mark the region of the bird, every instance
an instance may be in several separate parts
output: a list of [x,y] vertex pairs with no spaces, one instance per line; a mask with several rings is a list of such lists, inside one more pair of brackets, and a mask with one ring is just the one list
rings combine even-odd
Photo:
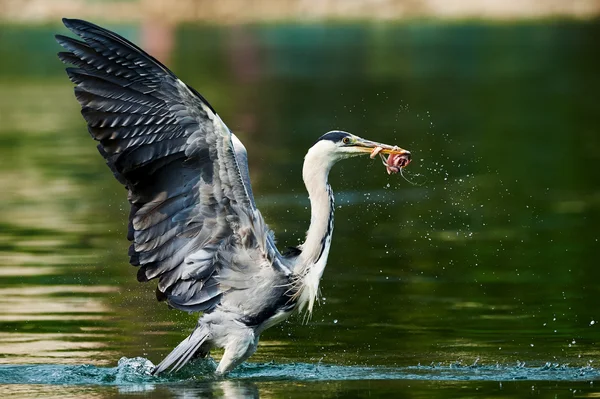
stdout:
[[66,68],[69,79],[75,84],[74,93],[92,138],[98,142],[97,148],[118,181],[126,188],[130,207],[127,236],[131,243],[128,254],[132,265],[137,266],[137,281],[144,282],[157,279],[156,298],[174,309],[199,314],[198,322],[191,333],[154,368],[153,374],[177,371],[192,359],[207,357],[213,348],[225,349],[214,374],[224,376],[256,352],[261,332],[287,319],[294,312],[310,314],[319,295],[319,284],[328,260],[334,224],[334,196],[327,179],[332,166],[340,160],[362,155],[387,155],[396,166],[404,167],[411,161],[411,153],[405,149],[368,140],[342,130],[333,130],[322,135],[308,150],[304,159],[302,175],[309,197],[311,211],[310,223],[303,243],[282,253],[277,248],[274,235],[267,225],[255,203],[249,176],[247,151],[241,141],[224,123],[215,110],[199,92],[184,83],[164,65],[130,41],[111,31],[86,21],[64,18],[63,23],[77,38],[56,34],[57,43],[65,50],[58,53],[59,60],[71,66]]

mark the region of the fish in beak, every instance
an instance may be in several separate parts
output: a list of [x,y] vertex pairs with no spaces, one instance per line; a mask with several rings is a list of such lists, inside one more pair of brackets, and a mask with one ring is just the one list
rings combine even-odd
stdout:
[[386,167],[388,174],[397,173],[411,162],[411,152],[396,146],[392,146],[363,139],[358,139],[355,145],[365,152],[370,153],[370,159],[374,159],[378,154],[381,158],[383,163]]

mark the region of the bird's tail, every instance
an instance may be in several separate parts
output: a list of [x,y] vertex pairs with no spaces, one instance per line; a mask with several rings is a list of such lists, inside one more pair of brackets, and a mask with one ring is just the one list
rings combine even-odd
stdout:
[[156,366],[152,372],[153,375],[157,375],[170,368],[171,368],[171,372],[175,372],[182,368],[198,351],[209,336],[209,331],[207,327],[200,324],[194,331],[175,348],[171,352],[161,363]]

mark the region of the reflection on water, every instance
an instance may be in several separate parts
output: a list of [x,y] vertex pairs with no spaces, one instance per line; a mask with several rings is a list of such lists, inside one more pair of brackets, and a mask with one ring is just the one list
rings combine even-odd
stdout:
[[[256,383],[240,381],[232,382],[223,381],[211,383],[198,383],[186,386],[158,386],[150,391],[113,387],[67,386],[60,387],[40,386],[36,387],[37,396],[47,398],[130,398],[143,397],[161,399],[193,399],[216,398],[262,399],[277,398],[303,399],[309,397],[331,398],[348,397],[386,398],[395,397],[417,398],[425,397],[419,394],[427,391],[427,398],[530,398],[534,394],[536,398],[549,399],[574,397],[587,398],[597,397],[597,393],[589,383],[526,382],[479,382],[473,383],[461,382],[401,381],[378,381],[377,383],[361,381],[298,383],[292,385],[279,382],[262,382]],[[10,394],[12,398],[31,398],[32,394],[31,385],[0,386],[0,394]]]
[[[261,210],[283,246],[296,244],[307,227],[309,214],[300,172],[304,151],[324,132],[337,127],[383,142],[396,143],[414,152],[411,172],[426,175],[425,185],[412,185],[397,177],[388,177],[381,166],[370,160],[351,160],[335,167],[330,178],[337,200],[335,238],[322,285],[324,299],[307,326],[296,318],[265,333],[253,362],[302,363],[383,368],[463,362],[512,367],[520,361],[539,368],[547,362],[594,368],[598,360],[600,270],[597,266],[600,193],[597,176],[600,150],[597,125],[600,65],[595,40],[599,24],[554,22],[525,25],[454,24],[257,26],[229,28],[185,26],[172,31],[160,51],[180,77],[203,93],[248,147],[254,191]],[[152,286],[135,282],[135,269],[127,265],[126,219],[127,207],[124,190],[113,179],[87,134],[51,37],[59,26],[37,28],[4,26],[0,28],[0,334],[0,364],[114,365],[120,356],[142,356],[156,363],[193,328],[195,316],[171,311],[155,302]],[[193,385],[145,381],[141,386],[61,387],[61,397],[110,397],[122,395],[161,397],[256,397],[357,396],[385,397],[400,392],[420,398],[432,382],[337,382],[289,381],[289,368],[253,380],[211,381]],[[483,369],[475,369],[470,382],[438,382],[430,396],[529,396],[533,392],[548,397],[592,390],[585,382],[500,384],[480,379]],[[57,396],[55,390],[21,381],[0,390],[18,396]],[[144,36],[137,26],[115,27],[138,43]]]
[[[130,389],[129,387],[118,387],[119,394],[144,394],[144,396],[179,399],[186,399],[216,397],[226,399],[256,399],[261,397],[258,386],[254,383],[249,381],[234,381],[228,380],[226,381],[203,382],[191,385],[158,386],[150,385],[144,385],[134,386]],[[272,397],[267,389],[262,397],[267,398]]]
[[[81,333],[58,333],[61,329],[49,333],[37,332],[29,326],[42,322],[59,325],[66,319],[72,322],[81,321],[85,322],[106,320],[106,315],[110,310],[105,301],[99,298],[94,299],[93,294],[117,292],[116,287],[104,286],[51,285],[53,286],[28,286],[0,288],[0,321],[6,325],[23,325],[25,331],[5,332],[0,333],[0,352],[4,356],[0,359],[0,363],[48,363],[57,362],[75,364],[85,362],[94,357],[99,350],[106,350],[106,344],[97,340],[110,340],[110,336],[94,329],[90,330],[81,329]],[[94,362],[100,364],[106,364],[108,360]],[[13,271],[18,269],[5,268]]]

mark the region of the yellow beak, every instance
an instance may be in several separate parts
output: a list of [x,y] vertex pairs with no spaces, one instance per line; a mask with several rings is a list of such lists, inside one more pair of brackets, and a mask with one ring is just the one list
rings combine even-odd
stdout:
[[411,153],[407,150],[404,149],[397,146],[392,146],[385,144],[372,141],[360,138],[357,138],[355,145],[357,148],[366,153],[373,153],[377,148],[381,148],[381,150],[378,150],[375,154],[379,153],[387,155],[400,155],[406,157],[410,161],[411,157]]

